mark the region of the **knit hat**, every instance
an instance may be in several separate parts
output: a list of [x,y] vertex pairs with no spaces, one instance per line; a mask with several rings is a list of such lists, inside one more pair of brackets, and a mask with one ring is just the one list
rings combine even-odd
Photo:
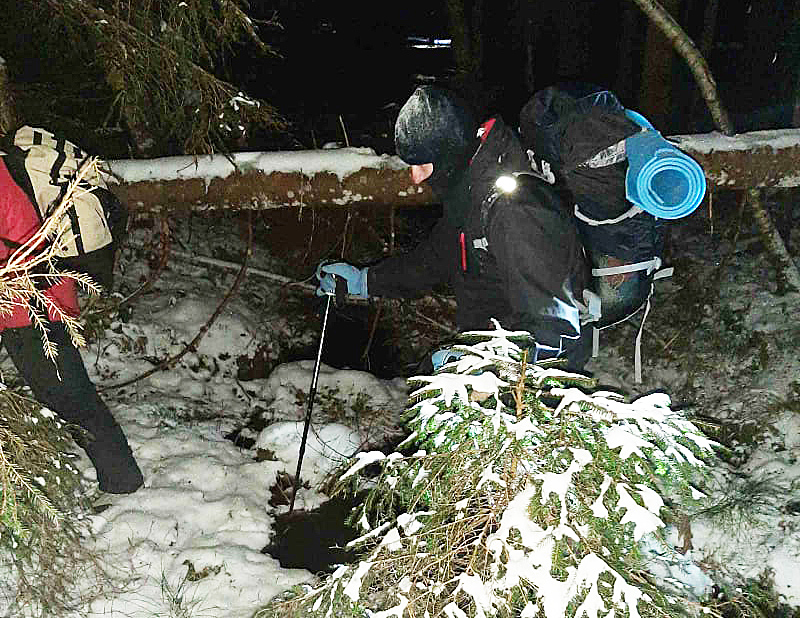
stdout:
[[479,144],[477,136],[478,123],[469,105],[454,93],[436,86],[426,85],[417,88],[400,110],[395,126],[395,144],[397,155],[409,165],[433,163],[434,169],[428,183],[439,196],[443,197],[459,182]]

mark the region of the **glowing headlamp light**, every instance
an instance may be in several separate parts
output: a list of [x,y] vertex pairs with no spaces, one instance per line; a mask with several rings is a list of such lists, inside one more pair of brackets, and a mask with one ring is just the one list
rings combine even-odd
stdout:
[[517,185],[517,180],[512,176],[505,175],[498,177],[495,183],[496,188],[501,191],[505,193],[511,193],[516,189]]

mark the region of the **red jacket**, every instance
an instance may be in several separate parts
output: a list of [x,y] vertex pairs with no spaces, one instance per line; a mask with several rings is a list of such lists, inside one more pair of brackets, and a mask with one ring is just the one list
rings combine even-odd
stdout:
[[[3,266],[8,258],[14,251],[12,247],[28,240],[40,227],[41,221],[37,210],[25,193],[12,179],[1,156],[0,159],[0,266]],[[44,292],[63,311],[69,315],[77,316],[79,312],[76,284],[72,279],[64,279]],[[5,329],[29,326],[31,322],[27,307],[17,305],[9,315],[0,314],[0,332]],[[49,309],[49,317],[51,321],[60,321],[58,317]],[[4,239],[10,241],[11,247],[2,241]],[[0,297],[0,302],[5,303]]]

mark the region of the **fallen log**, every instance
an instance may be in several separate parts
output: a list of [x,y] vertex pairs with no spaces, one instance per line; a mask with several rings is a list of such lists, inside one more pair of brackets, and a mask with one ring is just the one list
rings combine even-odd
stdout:
[[750,132],[728,137],[718,132],[698,135],[681,135],[668,138],[696,160],[703,168],[709,186],[713,188],[728,189],[786,188],[800,186],[800,128]]
[[382,206],[415,207],[435,203],[434,197],[426,185],[412,185],[407,167],[398,157],[376,154],[367,148],[342,148],[308,151],[237,153],[231,155],[166,157],[161,159],[113,161],[108,162],[112,176],[109,180],[109,188],[133,210],[158,211],[221,209],[262,209],[292,207],[344,207],[363,204]]
[[[401,208],[436,204],[436,199],[425,183],[416,186],[411,183],[406,165],[396,156],[378,155],[368,148],[343,148],[308,151],[248,152],[229,155],[167,157],[158,159],[110,161],[110,189],[133,210],[165,211],[220,209],[262,209],[292,207],[348,207],[354,205],[393,206]],[[710,189],[745,189],[800,186],[800,128],[753,132],[729,137],[718,133],[673,136],[669,138],[702,165]]]

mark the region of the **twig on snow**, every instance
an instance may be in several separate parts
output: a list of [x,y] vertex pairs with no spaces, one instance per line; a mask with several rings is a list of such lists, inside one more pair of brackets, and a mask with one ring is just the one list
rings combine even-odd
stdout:
[[248,228],[247,249],[239,272],[232,286],[210,318],[201,328],[193,340],[189,343],[178,353],[162,361],[156,366],[140,375],[120,383],[107,386],[98,390],[107,390],[119,388],[132,384],[158,372],[171,367],[179,360],[190,351],[196,352],[200,342],[238,290],[247,270],[249,259],[252,254],[253,243],[252,222],[252,215],[248,210]]
[[164,271],[171,251],[170,232],[168,220],[166,215],[162,215],[160,219],[160,238],[161,244],[159,261],[155,269],[151,271],[150,275],[145,283],[136,290],[123,299],[119,304],[120,307],[131,302],[135,298],[143,294],[152,287],[155,282]]

